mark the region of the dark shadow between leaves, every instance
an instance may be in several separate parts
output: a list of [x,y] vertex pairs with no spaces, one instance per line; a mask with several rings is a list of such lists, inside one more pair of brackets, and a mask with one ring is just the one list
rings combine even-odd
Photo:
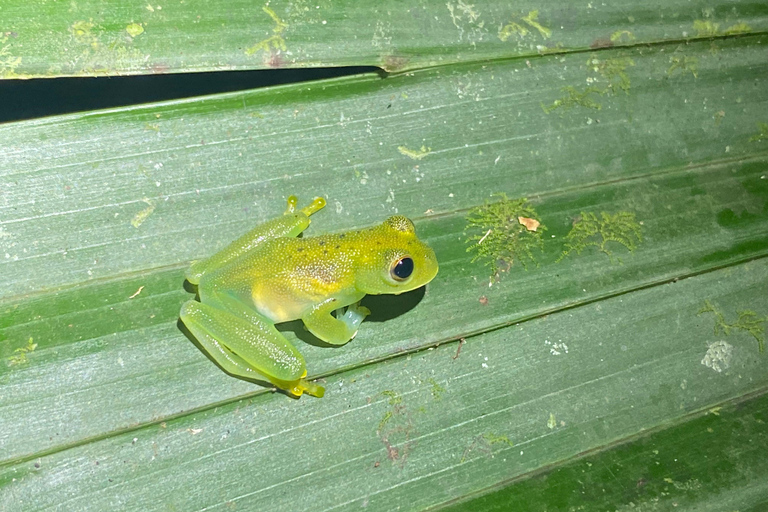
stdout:
[[0,80],[0,97],[14,99],[14,101],[6,101],[0,111],[0,123],[30,119],[46,116],[119,107],[236,91],[245,91],[258,88],[371,73],[376,73],[383,77],[387,74],[382,68],[368,66],[348,67],[282,69],[181,73],[167,73],[126,76],[41,78]]

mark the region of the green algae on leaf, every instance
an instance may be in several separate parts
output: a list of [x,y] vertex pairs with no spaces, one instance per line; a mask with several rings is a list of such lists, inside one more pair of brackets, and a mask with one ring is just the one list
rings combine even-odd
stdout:
[[86,44],[96,44],[99,39],[92,35],[92,29],[96,26],[91,21],[79,20],[70,25],[69,29],[70,33],[77,43]]
[[630,43],[636,39],[635,35],[629,30],[617,30],[612,33],[610,37],[610,41],[614,43],[624,43],[622,42]]
[[246,55],[253,55],[261,51],[264,51],[264,59],[265,63],[269,63],[273,57],[274,52],[283,52],[287,51],[285,40],[282,34],[288,26],[285,22],[281,20],[273,10],[269,6],[265,6],[261,9],[272,18],[274,25],[272,29],[272,36],[262,40],[245,50]]
[[11,78],[15,77],[15,70],[21,63],[22,57],[13,56],[10,50],[11,45],[6,44],[10,36],[0,32],[0,78]]
[[615,94],[621,89],[627,95],[632,83],[626,71],[629,67],[635,66],[634,60],[628,57],[621,57],[609,59],[601,59],[596,55],[593,54],[588,61],[588,67],[599,77],[588,77],[587,81],[598,84],[602,94],[612,93]]
[[758,123],[759,132],[751,137],[750,136],[749,142],[757,142],[765,140],[768,140],[768,123]]
[[502,42],[506,42],[511,36],[516,35],[522,38],[529,34],[529,30],[516,22],[512,21],[505,25],[500,29],[498,33],[498,37]]
[[670,66],[667,70],[666,74],[671,77],[676,71],[683,75],[686,72],[690,72],[694,78],[698,78],[698,73],[697,68],[698,62],[698,58],[681,55],[672,55],[669,59]]
[[548,114],[558,108],[569,109],[575,106],[581,106],[598,110],[602,108],[601,104],[590,97],[592,95],[598,95],[602,93],[598,88],[592,87],[588,87],[583,90],[579,90],[572,86],[566,86],[561,89],[566,95],[556,100],[549,106],[542,105],[544,112]]
[[696,37],[702,37],[709,38],[726,35],[727,36],[748,33],[752,31],[752,28],[746,23],[741,22],[728,27],[721,31],[719,30],[720,24],[707,20],[695,20],[693,23],[693,28],[696,32]]
[[431,386],[430,391],[432,395],[434,400],[441,400],[442,396],[447,390],[442,386],[433,378],[429,378],[428,381]]
[[542,232],[547,228],[540,224],[533,229],[527,227],[532,219],[540,223],[536,211],[528,202],[526,198],[511,200],[503,193],[499,202],[487,202],[482,206],[474,208],[468,213],[466,230],[470,235],[467,240],[468,246],[467,252],[476,252],[471,261],[484,260],[485,264],[491,267],[492,279],[498,280],[501,272],[507,271],[517,259],[526,268],[529,263],[537,263],[532,250],[542,250],[543,246]]
[[514,447],[514,443],[506,436],[496,434],[492,432],[488,432],[474,438],[473,442],[465,449],[462,455],[461,462],[465,462],[471,453],[476,451],[485,454],[487,458],[492,458],[494,455],[493,445],[500,445],[508,447]]
[[552,34],[551,30],[541,25],[538,21],[538,10],[534,10],[529,12],[527,16],[523,17],[522,20],[531,27],[538,31],[542,37],[546,39],[550,38]]
[[728,323],[725,319],[724,314],[720,311],[707,299],[704,306],[696,313],[699,315],[706,313],[713,313],[715,317],[714,335],[718,335],[722,334],[727,336],[730,335],[732,330],[737,330],[749,333],[758,343],[759,352],[764,352],[765,348],[765,326],[768,321],[768,314],[764,317],[759,317],[756,312],[749,310],[738,311],[738,319],[733,323]]
[[33,338],[29,337],[26,347],[21,347],[14,350],[14,355],[7,358],[8,366],[14,366],[26,364],[28,361],[27,354],[34,352],[37,347],[37,343],[33,343]]
[[694,20],[693,27],[696,32],[696,37],[714,37],[718,35],[719,31],[719,24],[713,22],[709,20]]
[[563,87],[564,96],[556,100],[549,106],[542,105],[544,112],[548,114],[559,108],[568,109],[575,106],[580,106],[600,110],[603,106],[592,97],[599,96],[612,96],[621,91],[628,95],[631,87],[631,81],[626,69],[635,65],[634,60],[628,57],[620,57],[609,59],[601,59],[596,54],[592,54],[586,64],[590,73],[586,79],[588,86],[582,89],[571,86]]
[[76,21],[68,27],[73,52],[72,59],[64,63],[60,63],[63,67],[55,71],[59,73],[67,73],[78,70],[87,74],[114,74],[115,70],[133,68],[140,62],[145,62],[149,57],[133,46],[133,39],[144,32],[143,26],[138,23],[132,23],[125,26],[126,37],[114,38],[109,29],[95,23],[90,19]]
[[144,33],[144,29],[142,25],[138,23],[131,23],[126,26],[126,31],[133,39]]
[[[511,21],[502,27],[498,32],[498,36],[501,41],[506,42],[511,36],[516,35],[522,39],[531,33],[531,29],[538,31],[542,38],[547,39],[551,38],[552,32],[549,28],[545,27],[538,22],[539,10],[534,10],[529,12],[526,16],[519,18],[522,24],[515,21]],[[526,28],[523,24],[527,25],[531,28]]]
[[131,225],[135,228],[139,228],[154,211],[155,207],[154,203],[147,198],[142,199],[148,206],[136,214],[131,221]]
[[397,148],[399,152],[403,155],[408,157],[414,160],[421,160],[431,153],[432,148],[430,146],[429,148],[424,145],[422,145],[420,149],[414,150],[402,145]]
[[738,23],[729,27],[723,31],[723,35],[730,35],[743,34],[751,32],[752,30],[751,26],[746,23]]
[[549,417],[547,422],[547,426],[550,430],[554,430],[557,426],[557,422],[555,414],[550,412]]
[[599,218],[595,213],[588,213],[582,212],[579,217],[573,224],[571,231],[566,236],[565,249],[557,261],[559,262],[574,251],[579,254],[588,247],[592,246],[596,247],[613,261],[613,254],[608,245],[611,241],[623,246],[632,253],[642,240],[641,226],[636,220],[634,213],[623,211],[613,214],[602,211]]

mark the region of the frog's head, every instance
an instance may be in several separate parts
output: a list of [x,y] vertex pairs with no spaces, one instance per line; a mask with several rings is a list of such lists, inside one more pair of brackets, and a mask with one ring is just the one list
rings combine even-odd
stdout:
[[412,222],[404,216],[392,216],[378,226],[367,232],[363,262],[357,270],[356,288],[367,294],[398,294],[418,288],[426,284],[434,278],[438,271],[438,265],[434,251],[427,245],[416,237],[415,230]]

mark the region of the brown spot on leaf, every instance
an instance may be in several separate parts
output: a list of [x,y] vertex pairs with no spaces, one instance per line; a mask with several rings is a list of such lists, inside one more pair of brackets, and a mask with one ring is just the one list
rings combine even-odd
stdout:
[[535,219],[526,217],[518,216],[518,221],[521,225],[525,226],[528,231],[533,231],[535,232],[540,225],[540,222]]
[[597,38],[590,44],[590,48],[594,49],[605,48],[609,48],[614,46],[614,43],[608,38]]

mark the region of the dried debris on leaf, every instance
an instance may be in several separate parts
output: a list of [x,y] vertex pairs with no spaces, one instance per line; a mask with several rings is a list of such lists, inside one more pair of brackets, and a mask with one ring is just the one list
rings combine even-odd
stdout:
[[412,437],[416,434],[410,412],[404,403],[402,396],[395,391],[385,390],[380,393],[385,396],[390,407],[385,413],[379,423],[376,431],[377,435],[385,447],[389,460],[403,467],[406,462],[413,444]]

